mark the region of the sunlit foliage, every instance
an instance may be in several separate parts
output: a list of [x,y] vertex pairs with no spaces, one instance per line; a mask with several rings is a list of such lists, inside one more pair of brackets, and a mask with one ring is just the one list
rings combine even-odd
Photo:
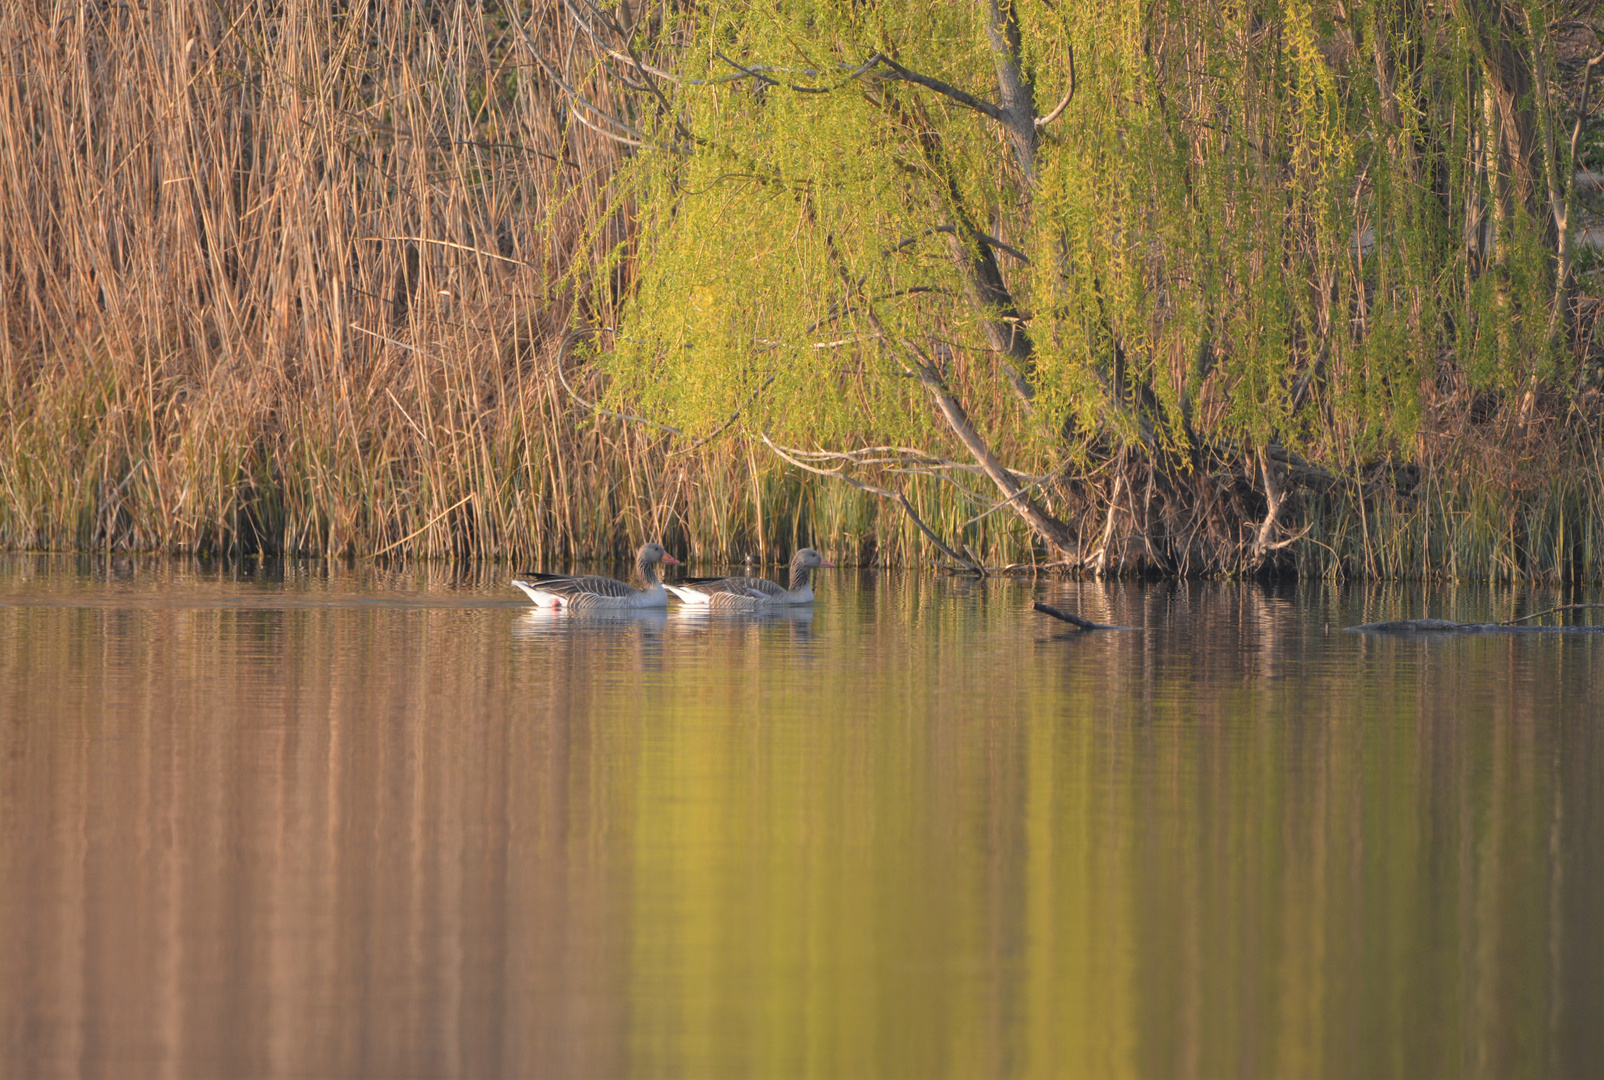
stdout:
[[[1329,461],[1408,440],[1420,420],[1422,384],[1442,376],[1470,388],[1517,390],[1526,378],[1560,371],[1550,310],[1555,280],[1540,194],[1500,199],[1518,181],[1490,150],[1501,122],[1484,93],[1474,23],[1482,11],[1293,0],[1229,5],[1021,1],[1012,6],[1037,116],[1045,117],[1075,81],[1074,99],[1042,133],[1029,175],[1001,126],[948,94],[897,77],[878,56],[984,100],[997,97],[987,3],[780,3],[698,5],[660,30],[679,77],[636,97],[646,137],[627,174],[641,205],[640,278],[614,362],[620,391],[691,431],[711,431],[756,394],[741,421],[750,431],[827,444],[938,438],[938,425],[906,366],[903,341],[936,358],[973,413],[1032,457],[1140,444],[1148,455],[1192,456],[1198,443],[1249,448],[1276,441]],[[1034,352],[1032,408],[1013,400],[943,232],[962,219],[989,236]]]

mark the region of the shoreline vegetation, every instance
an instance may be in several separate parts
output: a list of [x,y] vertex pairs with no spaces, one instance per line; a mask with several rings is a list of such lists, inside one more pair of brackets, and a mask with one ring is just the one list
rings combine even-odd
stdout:
[[844,563],[1177,576],[1248,574],[1585,582],[1604,581],[1604,273],[1589,228],[1604,163],[1604,22],[1579,5],[1471,1],[1358,15],[1337,4],[1246,5],[1232,15],[1032,3],[751,11],[556,2],[353,6],[324,1],[61,8],[28,0],[0,11],[0,549],[496,559],[536,567],[627,556],[646,538],[695,563],[776,562],[809,545]]

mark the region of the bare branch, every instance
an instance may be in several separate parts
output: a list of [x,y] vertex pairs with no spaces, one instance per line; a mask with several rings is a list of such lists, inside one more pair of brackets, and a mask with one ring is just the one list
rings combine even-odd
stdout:
[[1508,620],[1498,625],[1511,626],[1556,613],[1572,610],[1597,608],[1604,607],[1604,604],[1596,603],[1573,603],[1552,608]]
[[[658,101],[666,116],[671,118],[676,131],[681,138],[691,142],[696,141],[650,74],[645,71],[642,61],[633,43],[633,36],[624,30],[610,12],[603,12],[590,0],[583,0],[587,7],[607,20],[614,32],[623,43],[632,63],[641,74],[645,87]],[[571,0],[564,0],[565,4],[572,10]]]
[[359,239],[371,242],[383,242],[387,241],[408,242],[434,245],[458,250],[523,267],[530,267],[528,263],[511,257],[479,248],[443,240],[418,236],[398,236],[378,237],[360,237]]
[[[1569,155],[1566,162],[1566,176],[1562,194],[1556,197],[1551,193],[1558,232],[1556,253],[1558,266],[1555,298],[1550,315],[1550,333],[1556,324],[1562,310],[1570,307],[1573,287],[1572,272],[1573,216],[1578,171],[1576,167],[1579,139],[1588,116],[1588,101],[1594,67],[1604,62],[1604,52],[1587,60],[1582,73],[1582,84],[1569,145]],[[1555,169],[1551,167],[1548,171],[1552,175]]]
[[866,483],[849,476],[839,470],[824,469],[808,464],[791,455],[799,451],[786,452],[789,448],[783,448],[776,444],[765,433],[760,436],[764,444],[779,457],[796,467],[814,474],[839,480],[868,493],[899,503],[912,521],[931,541],[934,545],[952,560],[984,577],[984,568],[960,555],[941,540],[919,516],[903,493],[895,492]]
[[1100,628],[1099,624],[1072,613],[1063,610],[1040,602],[1036,602],[1032,604],[1034,610],[1054,618],[1071,624],[1083,631],[1087,631]]
[[671,452],[667,456],[671,458],[692,452],[717,437],[734,424],[744,410],[754,402],[764,389],[771,385],[777,376],[771,374],[726,421],[707,435],[697,439],[682,449]]
[[770,86],[786,88],[800,93],[827,94],[833,91],[836,87],[811,87],[788,83],[782,83],[756,68],[749,68],[742,65],[726,56],[721,52],[715,52],[716,56],[744,75],[758,80]]
[[913,448],[892,446],[877,446],[848,451],[804,450],[792,449],[790,453],[814,461],[841,461],[859,465],[878,464],[921,465],[954,465],[924,451]]
[[883,54],[878,54],[870,59],[871,64],[877,62],[889,69],[899,79],[926,87],[1001,123],[1007,123],[1007,118],[1001,109],[962,90],[936,79],[911,71]]
[[1569,146],[1569,161],[1571,168],[1570,182],[1574,185],[1579,176],[1592,176],[1584,170],[1578,170],[1575,166],[1579,139],[1588,111],[1588,100],[1593,68],[1604,61],[1604,52],[1589,59],[1585,64],[1579,102],[1576,109],[1576,118]]
[[766,352],[784,348],[804,348],[814,350],[834,349],[856,344],[865,339],[857,337],[848,337],[833,340],[814,342],[800,346],[774,339],[758,338],[753,339],[755,344],[763,347],[755,351]]
[[662,80],[676,84],[686,83],[692,85],[706,85],[710,82],[734,81],[733,77],[725,79],[707,81],[682,78],[664,70],[645,63],[627,54],[610,47],[598,41],[597,45],[605,54],[614,59],[633,63],[642,72]]
[[425,350],[367,329],[353,322],[348,324],[349,328],[404,350],[426,358],[445,367],[445,361]]
[[[598,58],[599,63],[609,76],[632,91],[643,93],[654,93],[656,89],[644,82],[637,82],[616,69],[604,58]],[[610,54],[612,50],[602,50],[604,54]]]
[[[923,475],[939,478],[942,472],[963,472],[971,475],[986,476],[985,470],[977,465],[951,461],[914,448],[890,446],[877,446],[848,451],[801,450],[792,448],[790,452],[801,458],[818,463],[833,461],[860,466],[883,466],[891,471],[912,475]],[[1016,481],[1040,482],[1051,477],[1035,478],[1012,472]]]
[[1312,530],[1312,523],[1299,532],[1282,540],[1271,542],[1270,538],[1279,528],[1278,515],[1285,503],[1286,492],[1284,488],[1279,489],[1274,477],[1271,451],[1262,448],[1259,452],[1259,463],[1266,490],[1267,514],[1259,529],[1253,551],[1256,558],[1261,558],[1272,552],[1283,550],[1305,537]]
[[[1002,493],[1012,501],[1021,494],[1013,472],[1003,465],[970,420],[961,402],[953,395],[935,362],[915,342],[891,337],[871,303],[864,302],[865,315],[871,327],[886,343],[899,348],[903,370],[922,385],[952,432]],[[1018,497],[1013,508],[1030,526],[1035,533],[1058,550],[1066,552],[1072,538],[1068,527],[1054,518],[1028,497]],[[839,250],[828,237],[826,247],[839,276],[849,292],[861,294],[861,288],[854,283]]]
[[646,145],[641,140],[633,139],[610,132],[585,119],[582,113],[574,113],[574,117],[581,125],[603,137],[625,145],[638,147]]
[[[650,141],[644,133],[593,104],[563,78],[538,50],[519,19],[515,18],[509,21],[517,30],[527,50],[541,68],[575,103],[635,137],[631,139],[615,134],[586,121],[580,113],[573,114],[583,126],[607,138],[626,145],[643,146]],[[594,32],[569,5],[569,9],[575,20],[585,26],[586,33],[599,45]],[[662,100],[662,95],[653,84],[648,84],[647,88]],[[676,121],[676,127],[684,134],[682,127]]]
[[[633,60],[629,56],[619,53],[604,41],[591,24],[577,11],[573,5],[565,0],[564,5],[575,22],[586,34],[598,49],[620,60]],[[595,11],[594,5],[588,5]]]
[[1096,552],[1087,555],[1082,564],[1096,560],[1096,577],[1102,578],[1106,570],[1109,549],[1112,540],[1118,506],[1118,501],[1124,482],[1124,474],[1117,474],[1115,479],[1109,503],[1107,517],[1100,545]]
[[[806,86],[777,80],[770,74],[789,70],[766,64],[743,65],[719,52],[715,56],[736,68],[737,74],[710,80],[684,80],[694,85],[712,85],[735,81],[748,77],[755,78],[771,86],[781,87],[802,93],[827,94],[839,89],[860,78],[880,62],[878,55],[856,68],[848,69],[838,82],[823,86]],[[815,77],[821,73],[812,69],[801,69],[804,75]]]
[[1056,107],[1046,117],[1039,117],[1034,120],[1034,126],[1039,131],[1054,122],[1064,111],[1070,103],[1076,91],[1077,82],[1073,48],[1071,46],[1068,53],[1068,61],[1070,82],[1067,91]]
[[[867,302],[872,303],[913,295],[930,294],[950,297],[954,294],[950,290],[937,286],[913,286],[870,297]],[[812,332],[827,323],[836,322],[853,313],[856,309],[850,305],[832,311],[826,318],[816,321],[807,327],[808,332]],[[812,348],[833,347],[845,342],[823,344],[813,344]]]
[[1261,447],[1259,454],[1259,463],[1265,489],[1267,508],[1266,516],[1260,526],[1254,547],[1255,556],[1260,557],[1272,550],[1271,539],[1277,529],[1277,518],[1283,502],[1283,493],[1278,489],[1269,457]]
[[[532,43],[530,43],[530,52],[536,62],[559,87],[577,104],[634,136],[641,141],[633,144],[641,146],[647,137],[639,130],[588,101],[581,93],[567,82],[538,52],[534,51]],[[587,123],[587,127],[600,131],[592,125]]]
[[566,379],[564,369],[567,354],[572,344],[580,338],[612,328],[588,327],[570,331],[565,337],[558,351],[556,370],[560,382],[564,389],[573,400],[594,414],[652,426],[683,437],[684,433],[680,429],[638,416],[620,413],[604,409],[582,397],[572,388]]
[[1277,542],[1267,545],[1265,551],[1276,551],[1284,549],[1297,542],[1307,536],[1312,529],[1312,523],[1298,533],[1292,536]]
[[[592,40],[600,51],[614,59],[632,63],[642,72],[676,85],[703,86],[716,86],[739,81],[751,77],[757,77],[773,85],[808,93],[829,93],[859,79],[879,63],[878,55],[854,68],[842,68],[844,74],[838,82],[822,87],[802,86],[774,79],[771,74],[791,70],[767,64],[740,65],[726,57],[720,56],[737,69],[734,73],[708,79],[697,79],[680,76],[637,60],[628,54],[618,51],[593,36]],[[815,78],[821,73],[812,69],[800,69],[801,74]]]
[[[1032,263],[1028,256],[1001,240],[978,230],[969,230],[971,236],[990,247],[1003,252],[1026,264]],[[919,240],[934,234],[957,234],[957,227],[950,225],[938,225],[930,228],[920,233],[899,242],[891,248],[885,250],[881,254],[893,254],[915,243]]]
[[878,56],[871,58],[863,64],[849,71],[832,89],[838,89],[860,78],[875,67],[878,60]]
[[982,512],[964,522],[963,527],[979,522],[998,510],[1011,504],[1034,488],[1058,475],[1066,462],[1056,466],[1047,474],[1034,478],[1018,492],[993,504]]
[[[715,50],[715,56],[737,70],[742,75],[755,79],[769,86],[779,87],[785,85],[760,71],[748,68],[727,57],[720,51]],[[804,88],[792,86],[791,89],[798,89],[804,92],[823,92],[816,88]]]
[[[655,93],[666,108],[668,102],[652,83],[653,78],[679,85],[712,86],[736,81],[749,77],[760,79],[770,85],[781,86],[804,93],[828,93],[860,77],[877,63],[879,57],[873,57],[866,63],[848,71],[840,82],[826,87],[811,87],[778,82],[768,72],[782,70],[766,64],[744,66],[720,53],[715,54],[738,71],[735,75],[705,80],[685,78],[645,63],[630,43],[633,37],[609,13],[599,8],[590,0],[581,0],[598,18],[607,22],[615,35],[630,46],[628,52],[621,51],[609,44],[575,8],[571,0],[564,0],[564,5],[576,22],[585,32],[601,54],[632,65],[642,78],[642,85],[637,87],[621,76],[617,76],[629,86]],[[813,78],[820,73],[804,68],[803,74]]]
[[[598,52],[604,56],[629,62],[640,71],[642,66],[636,58],[620,53],[605,42],[587,20],[566,0],[564,4],[574,21],[584,32]],[[637,83],[617,71],[602,59],[602,66],[612,77],[631,89],[642,92],[649,92],[655,89],[645,82]],[[587,1],[586,6],[613,24],[613,30],[623,36],[622,28],[606,13],[601,11]],[[577,40],[576,35],[570,49]]]

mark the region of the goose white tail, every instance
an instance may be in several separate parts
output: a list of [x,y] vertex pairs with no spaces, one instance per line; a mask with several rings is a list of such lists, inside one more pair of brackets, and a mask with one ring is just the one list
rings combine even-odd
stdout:
[[514,579],[511,584],[518,588],[527,595],[532,602],[538,606],[546,608],[554,608],[562,606],[562,597],[542,591],[523,581]]
[[688,604],[707,606],[710,602],[711,598],[708,594],[694,589],[665,584],[664,588],[671,593],[681,601]]

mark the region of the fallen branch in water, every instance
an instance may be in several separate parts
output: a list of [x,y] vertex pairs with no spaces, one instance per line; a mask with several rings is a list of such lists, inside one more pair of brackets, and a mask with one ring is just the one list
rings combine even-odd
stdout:
[[1078,627],[1081,631],[1102,630],[1121,630],[1134,628],[1108,624],[1099,624],[1076,615],[1040,602],[1035,602],[1033,606],[1034,610]]

